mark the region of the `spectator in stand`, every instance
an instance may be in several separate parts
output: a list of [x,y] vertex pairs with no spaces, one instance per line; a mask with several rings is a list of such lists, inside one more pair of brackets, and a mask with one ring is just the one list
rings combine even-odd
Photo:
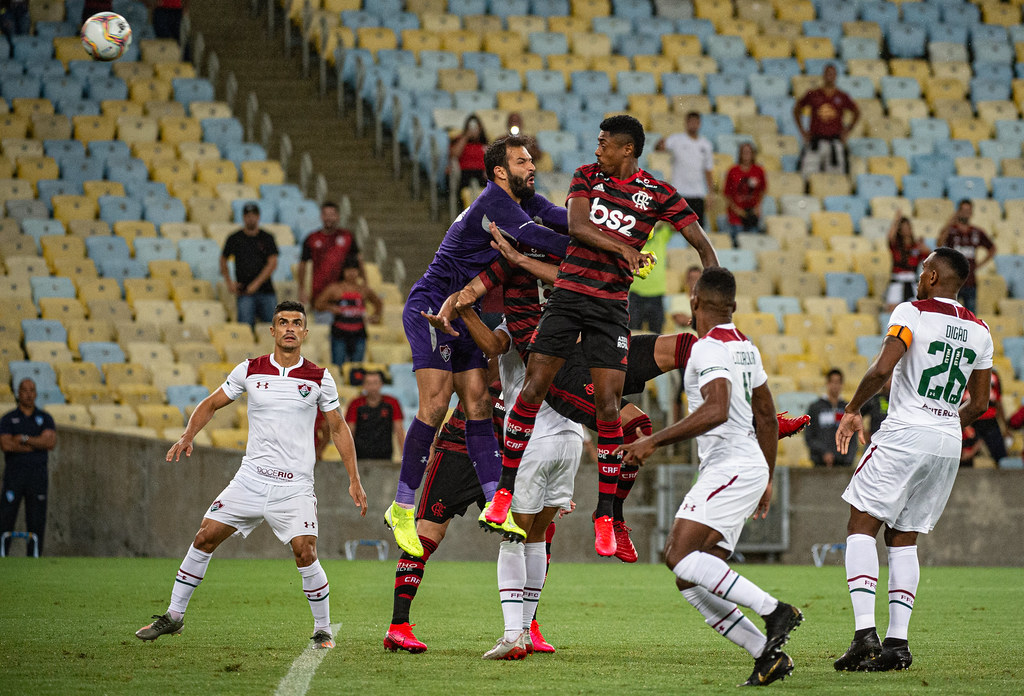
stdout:
[[[339,280],[342,275],[342,268],[350,257],[357,259],[361,275],[366,278],[359,246],[353,235],[349,230],[339,227],[340,209],[336,203],[328,201],[321,204],[321,217],[322,227],[305,238],[298,267],[298,276],[297,280],[299,301],[304,304],[309,304],[330,284]],[[333,322],[333,312],[315,312],[314,317],[317,324],[329,324]],[[307,266],[310,262],[312,266],[312,277],[310,285],[307,290]]]
[[[962,286],[959,296],[960,303],[972,313],[976,311],[977,290],[976,279],[976,272],[991,260],[997,252],[995,244],[982,229],[970,224],[970,220],[973,213],[973,203],[966,198],[959,201],[956,212],[940,234],[938,240],[938,246],[951,247],[964,254],[969,261],[970,270],[967,281]],[[985,249],[987,253],[984,257],[979,259],[979,249]]]
[[857,447],[852,447],[844,454],[839,453],[836,444],[836,433],[848,402],[841,397],[843,382],[843,372],[834,368],[827,373],[826,394],[810,406],[807,412],[811,419],[805,431],[806,440],[814,466],[822,466],[830,468],[837,466],[851,466],[855,457]]
[[[341,280],[327,286],[316,298],[314,306],[317,311],[329,312],[333,315],[331,351],[333,364],[341,365],[347,362],[360,362],[364,359],[367,335],[366,328],[367,319],[374,324],[381,323],[383,304],[381,299],[369,288],[361,277],[358,260],[350,257],[343,268]],[[373,308],[373,313],[367,318],[366,306],[368,302]]]
[[[823,71],[823,86],[808,91],[794,105],[793,116],[804,142],[800,157],[800,171],[805,177],[817,172],[836,173],[847,173],[846,140],[860,117],[859,108],[849,95],[836,87],[837,71],[834,65],[828,64]],[[807,107],[811,110],[809,127],[805,129],[801,115]],[[843,124],[846,111],[852,113],[852,119],[848,125]]]
[[989,402],[989,407],[972,425],[980,440],[984,442],[989,454],[997,464],[1002,458],[1007,456],[1007,448],[1004,434],[1007,428],[1007,421],[1002,403],[1001,380],[994,366],[991,372],[991,380]]
[[12,37],[16,35],[26,35],[30,33],[31,25],[28,7],[28,0],[0,0],[0,32],[7,38],[10,58],[14,58],[14,50]]
[[487,137],[480,120],[475,114],[471,114],[465,122],[463,131],[450,144],[450,156],[452,163],[457,163],[460,170],[459,191],[475,182],[482,189],[487,183],[485,174],[484,155],[488,142]]
[[975,458],[981,451],[982,444],[975,427],[971,424],[962,430],[962,446],[960,458],[960,468],[973,468],[975,463]]
[[154,34],[157,38],[170,38],[176,41],[180,40],[182,17],[188,6],[188,0],[147,0],[146,4],[152,9],[152,22]]
[[[272,322],[277,300],[271,277],[277,266],[279,251],[273,236],[259,227],[260,210],[257,204],[249,202],[243,206],[243,228],[230,235],[225,242],[220,259],[220,270],[229,291],[237,297],[237,321],[254,326],[257,321]],[[231,279],[228,261],[233,256],[235,263],[235,280]]]
[[[46,520],[48,484],[48,453],[56,444],[55,424],[50,414],[36,407],[36,386],[33,380],[25,378],[18,384],[17,407],[0,418],[0,447],[6,455],[0,502],[0,533],[13,532],[21,501],[25,499],[25,519],[27,531],[36,537],[35,546],[27,542],[26,555],[42,554]],[[4,541],[4,554],[9,552],[10,538]]]
[[667,223],[660,222],[653,229],[642,251],[644,253],[654,253],[659,260],[646,278],[635,278],[628,293],[629,327],[631,331],[639,331],[646,325],[648,332],[662,334],[665,316],[664,300],[667,289],[666,261],[667,257],[667,245],[675,230]]
[[346,415],[346,420],[353,434],[356,448],[357,458],[361,460],[370,459],[392,460],[395,451],[394,442],[404,443],[403,414],[399,401],[390,396],[382,394],[383,376],[379,371],[372,371],[365,374],[362,394],[350,402]]
[[113,11],[112,6],[112,0],[85,0],[82,9],[82,13],[80,19],[80,23],[84,23],[88,18],[97,13],[102,12],[108,12]]
[[887,311],[891,313],[900,302],[915,300],[918,276],[917,268],[931,251],[923,241],[914,236],[910,220],[897,211],[889,231],[888,239],[892,260],[891,281],[886,293]]
[[723,193],[727,207],[728,219],[728,226],[734,248],[738,246],[737,235],[741,232],[758,232],[761,215],[761,204],[767,189],[766,175],[762,167],[756,163],[756,150],[753,144],[745,142],[740,145],[737,163],[728,170]]
[[672,170],[671,183],[686,201],[697,216],[702,227],[706,230],[710,229],[707,223],[707,210],[712,206],[714,186],[713,177],[713,147],[709,140],[699,134],[701,123],[701,115],[694,110],[686,114],[685,132],[672,134],[659,140],[655,147],[656,151],[668,151],[672,157]]

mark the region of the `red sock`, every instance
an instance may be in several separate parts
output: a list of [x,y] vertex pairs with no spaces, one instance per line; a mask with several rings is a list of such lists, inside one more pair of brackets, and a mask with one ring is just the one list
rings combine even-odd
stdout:
[[598,444],[597,442],[599,475],[598,496],[598,516],[606,515],[611,516],[613,512],[613,503],[617,488],[621,462],[621,454],[613,454],[623,441],[623,431],[620,418],[613,421],[607,421],[597,420]]

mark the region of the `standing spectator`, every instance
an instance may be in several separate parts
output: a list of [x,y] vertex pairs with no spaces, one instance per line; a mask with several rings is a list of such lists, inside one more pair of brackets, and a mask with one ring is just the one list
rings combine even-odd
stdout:
[[404,442],[403,413],[399,401],[391,396],[382,394],[383,376],[379,371],[370,371],[365,374],[362,394],[350,402],[346,414],[346,420],[352,430],[358,459],[378,459],[390,461],[395,451],[394,442]]
[[[0,534],[13,531],[22,498],[25,498],[25,519],[28,532],[36,535],[36,546],[27,543],[26,555],[42,554],[45,529],[48,485],[48,453],[56,444],[55,424],[50,414],[36,407],[36,386],[33,380],[25,378],[19,383],[16,408],[0,417],[0,445],[5,455],[5,466],[0,503]],[[9,553],[10,539],[4,541],[4,554]]]
[[994,366],[991,375],[989,402],[989,408],[974,422],[973,426],[979,438],[984,442],[989,454],[997,464],[1007,454],[1006,443],[1004,437],[1004,433],[1008,427],[1002,402],[1001,381]]
[[28,0],[0,0],[0,31],[7,39],[9,47],[9,57],[13,58],[14,52],[12,37],[16,35],[26,35],[30,33],[31,25],[28,7]]
[[169,38],[176,41],[180,40],[182,17],[188,6],[188,0],[148,0],[147,4],[152,8],[152,22],[154,33],[157,38]]
[[910,220],[897,211],[888,235],[889,246],[892,257],[891,281],[886,293],[887,311],[891,312],[899,304],[916,298],[917,268],[930,252],[926,244],[914,236]]
[[[977,292],[976,277],[977,270],[992,260],[996,253],[996,245],[983,230],[969,223],[973,212],[973,203],[966,198],[959,201],[956,212],[938,237],[938,246],[951,247],[962,253],[968,260],[970,269],[968,277],[960,291],[959,299],[962,305],[973,313],[976,309]],[[983,258],[979,259],[979,247],[984,249],[988,252]]]
[[341,280],[327,286],[316,298],[314,305],[315,310],[329,312],[333,315],[331,352],[333,364],[341,365],[347,362],[361,362],[365,354],[366,338],[367,302],[373,306],[373,313],[369,318],[371,323],[378,324],[381,320],[383,304],[379,297],[369,288],[361,277],[358,262],[355,258],[349,258],[345,264]]
[[[338,226],[340,219],[340,209],[336,203],[328,201],[321,205],[321,228],[307,236],[303,243],[302,250],[297,272],[298,276],[297,280],[299,301],[304,304],[309,304],[330,284],[339,280],[347,259],[353,256],[358,260],[361,275],[365,277],[359,245],[351,232]],[[330,324],[333,320],[333,314],[329,312],[315,312],[314,317],[317,324]],[[307,266],[311,261],[312,267],[312,277],[309,289],[306,284]]]
[[675,133],[659,140],[655,147],[656,151],[669,151],[672,156],[672,170],[671,183],[698,217],[702,228],[708,230],[706,210],[712,206],[714,189],[713,174],[713,147],[708,139],[699,135],[701,123],[701,115],[694,110],[686,114],[685,133]]
[[628,295],[629,317],[629,327],[631,331],[640,331],[645,324],[651,333],[662,334],[665,316],[664,299],[667,288],[666,264],[667,256],[667,245],[674,232],[671,226],[666,223],[660,223],[655,226],[642,250],[645,253],[654,253],[659,260],[646,278],[636,278],[632,284]]
[[830,468],[834,466],[851,466],[856,452],[855,447],[842,454],[838,452],[836,444],[836,433],[847,403],[841,396],[843,384],[843,373],[837,369],[832,369],[827,373],[826,394],[809,407],[808,414],[811,419],[805,432],[806,440],[814,466],[824,466]]
[[976,429],[972,424],[964,428],[962,432],[962,444],[959,468],[973,468],[975,463],[975,458],[981,450],[981,442]]
[[766,175],[762,167],[756,163],[756,150],[753,144],[745,142],[740,145],[737,163],[728,170],[723,191],[728,212],[728,225],[734,247],[738,246],[737,234],[741,232],[758,232],[761,215],[761,204],[767,189]]
[[[230,235],[225,242],[220,261],[220,270],[230,292],[237,296],[237,321],[255,326],[257,320],[264,322],[272,321],[277,300],[271,277],[277,266],[278,248],[272,235],[259,227],[260,211],[256,203],[246,203],[243,208],[243,228]],[[227,260],[234,256],[236,280],[231,279]]]
[[[845,141],[860,117],[859,108],[850,96],[836,87],[837,72],[834,65],[828,64],[823,71],[823,86],[810,90],[799,99],[794,106],[793,115],[804,142],[800,157],[800,171],[805,177],[817,172],[836,173],[847,173],[847,163]],[[802,112],[809,107],[811,111],[809,128],[805,128],[802,121]],[[847,111],[853,115],[849,125],[844,125],[844,116]]]
[[463,131],[450,144],[450,155],[452,162],[458,164],[460,170],[459,191],[475,182],[481,189],[487,182],[485,174],[484,155],[488,142],[487,137],[480,120],[475,114],[471,114],[465,121]]

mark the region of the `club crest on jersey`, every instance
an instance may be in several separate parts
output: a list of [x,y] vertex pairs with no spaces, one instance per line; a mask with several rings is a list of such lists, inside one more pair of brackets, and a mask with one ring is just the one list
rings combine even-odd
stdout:
[[223,503],[221,501],[217,500],[212,504],[210,508],[210,512],[215,512],[222,508],[223,507]]
[[442,345],[439,350],[441,357],[446,363],[450,361],[451,355],[451,350],[450,346],[446,345]]
[[645,191],[636,191],[632,197],[632,201],[637,208],[637,209],[646,211],[652,199],[651,195]]
[[304,398],[308,396],[311,391],[311,387],[306,384],[300,384],[297,388],[300,395]]

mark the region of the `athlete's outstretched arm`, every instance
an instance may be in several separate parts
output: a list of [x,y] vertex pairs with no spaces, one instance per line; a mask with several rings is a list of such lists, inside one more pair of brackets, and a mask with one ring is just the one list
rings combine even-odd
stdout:
[[546,283],[553,284],[556,280],[558,269],[556,265],[547,263],[527,256],[521,253],[512,246],[496,224],[492,222],[489,227],[494,240],[490,246],[497,249],[510,264],[520,267]]
[[167,452],[166,461],[179,461],[182,451],[187,456],[191,455],[193,448],[193,439],[212,418],[216,410],[225,407],[233,401],[224,393],[223,388],[219,388],[201,401],[190,416],[187,426],[180,438]]
[[476,312],[471,303],[460,303],[456,304],[460,317],[463,319],[472,338],[488,358],[494,358],[507,352],[511,344],[511,340],[508,334],[501,331],[493,331],[484,324]]
[[590,221],[590,208],[589,199],[582,197],[569,198],[567,206],[568,212],[568,223],[570,236],[587,246],[618,254],[624,258],[633,272],[639,269],[648,254],[644,254],[622,242],[617,241],[602,231]]
[[487,293],[487,289],[481,278],[482,274],[475,277],[459,291],[449,296],[441,306],[436,314],[431,314],[421,310],[420,314],[436,329],[452,336],[460,335],[451,325],[451,321],[457,316],[456,303],[460,298],[470,298],[469,303],[473,303]]
[[772,484],[778,449],[779,429],[774,402],[768,385],[766,383],[753,389],[751,397],[751,405],[754,419],[755,433],[759,446],[766,459],[769,470],[769,480],[766,488],[753,515],[753,519],[763,519],[767,517],[772,495]]
[[698,253],[703,267],[706,268],[719,265],[717,254],[710,241],[710,240],[698,221],[694,221],[680,230],[680,232],[689,243]]
[[836,446],[839,453],[846,454],[849,448],[849,443],[854,433],[858,433],[858,439],[861,444],[867,444],[863,428],[863,421],[859,411],[867,401],[880,390],[891,375],[897,363],[906,352],[909,345],[896,335],[890,334],[884,338],[881,351],[869,367],[858,386],[853,397],[847,405],[836,432]]
[[361,515],[365,516],[367,509],[367,499],[360,480],[354,443],[351,432],[339,413],[337,408],[323,413],[330,429],[332,440],[341,455],[342,461],[350,479],[349,490],[349,495],[361,510]]

